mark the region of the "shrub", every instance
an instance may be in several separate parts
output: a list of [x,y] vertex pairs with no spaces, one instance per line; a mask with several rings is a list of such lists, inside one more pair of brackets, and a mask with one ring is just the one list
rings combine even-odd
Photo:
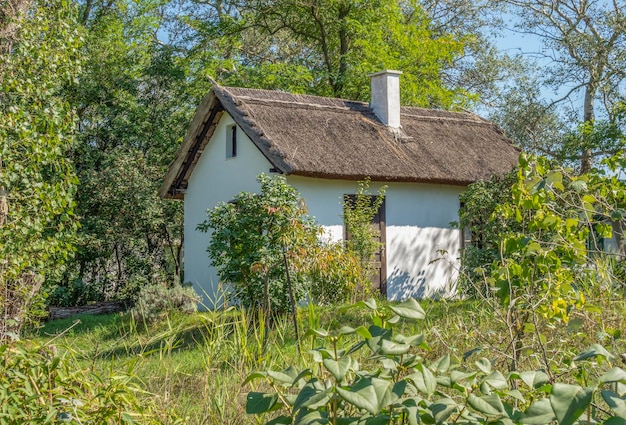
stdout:
[[[299,370],[292,366],[280,371],[270,370],[251,374],[244,383],[262,379],[265,391],[251,391],[247,397],[246,411],[250,414],[274,416],[268,424],[437,424],[563,424],[586,423],[623,424],[626,420],[626,371],[616,366],[617,358],[596,343],[571,359],[571,366],[558,375],[551,376],[549,371],[533,370],[504,374],[495,368],[492,361],[485,358],[469,361],[476,349],[464,354],[463,361],[450,354],[446,354],[434,361],[426,361],[423,356],[427,348],[423,334],[405,335],[398,333],[401,322],[421,320],[426,314],[414,299],[380,309],[374,299],[359,304],[372,310],[370,325],[355,328],[344,326],[335,334],[319,329],[312,329],[306,334],[312,338],[312,358],[307,369]],[[357,352],[369,351],[358,362]]]
[[0,345],[0,418],[0,424],[35,424],[58,423],[85,424],[120,424],[124,423],[155,424],[160,423],[152,413],[157,411],[156,403],[141,400],[137,396],[143,392],[137,385],[135,377],[130,373],[115,372],[115,376],[102,376],[91,370],[78,368],[75,360],[68,355],[59,355],[54,347],[21,342],[10,345]]
[[191,287],[187,286],[176,286],[169,288],[162,284],[144,286],[140,291],[134,308],[132,310],[132,314],[140,320],[149,323],[153,322],[162,318],[170,311],[178,311],[186,313],[191,313],[197,311],[197,305],[200,301],[199,297]]

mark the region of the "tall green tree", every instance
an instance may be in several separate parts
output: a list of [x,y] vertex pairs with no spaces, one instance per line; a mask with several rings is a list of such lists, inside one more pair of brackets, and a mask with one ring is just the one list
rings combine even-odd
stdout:
[[465,101],[464,91],[447,87],[442,83],[443,69],[463,52],[463,40],[448,33],[431,31],[429,17],[417,2],[377,1],[356,2],[349,0],[304,1],[282,0],[257,0],[243,3],[212,2],[207,15],[190,16],[190,24],[196,31],[196,54],[210,55],[214,65],[208,69],[217,79],[228,84],[281,89],[362,100],[369,100],[369,85],[366,74],[386,69],[398,69],[404,71],[402,96],[404,104],[447,107]]
[[68,153],[74,142],[76,119],[75,111],[67,100],[68,87],[75,83],[80,70],[79,50],[81,43],[81,36],[75,25],[76,10],[63,0],[37,0],[32,2],[11,1],[0,6],[0,175],[0,340],[17,336],[34,311],[33,306],[41,295],[40,289],[45,279],[50,279],[61,270],[71,254],[73,237],[76,229],[74,214],[74,196],[77,182]]
[[184,132],[195,101],[185,93],[186,79],[185,61],[170,46],[159,39],[164,20],[162,13],[168,1],[94,1],[83,2],[80,15],[85,34],[84,57],[84,70],[72,98],[78,109],[79,133],[73,157],[80,182],[77,195],[77,211],[81,218],[77,256],[59,283],[53,302],[67,304],[84,302],[93,299],[106,299],[132,296],[143,284],[159,282],[173,284],[181,278],[182,232],[182,204],[159,200],[157,193],[160,182]]
[[[518,30],[539,37],[545,48],[538,54],[548,61],[542,82],[548,87],[554,88],[558,96],[550,105],[574,103],[575,96],[582,96],[582,107],[573,111],[574,119],[588,128],[593,126],[597,118],[615,125],[615,106],[623,96],[621,92],[626,74],[626,16],[624,12],[626,5],[625,1],[576,0],[572,1],[558,0],[502,0],[505,4],[514,6],[514,11],[519,17]],[[604,144],[596,145],[588,139],[580,139],[577,146],[570,144],[565,151],[555,152],[556,156],[578,160],[581,174],[592,169],[594,159],[617,151],[621,146],[617,142],[610,146]]]

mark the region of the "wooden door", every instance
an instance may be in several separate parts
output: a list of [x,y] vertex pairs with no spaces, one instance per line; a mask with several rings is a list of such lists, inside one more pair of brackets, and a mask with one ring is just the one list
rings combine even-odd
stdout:
[[[386,254],[386,235],[385,212],[385,198],[384,198],[372,220],[371,225],[374,231],[375,240],[381,244],[380,250],[374,255],[373,262],[373,269],[372,286],[374,291],[379,293],[386,298],[387,294],[387,285]],[[345,198],[351,205],[355,205],[356,195],[345,195]],[[350,240],[350,234],[344,222],[344,240]],[[370,196],[372,204],[376,200],[376,196]]]

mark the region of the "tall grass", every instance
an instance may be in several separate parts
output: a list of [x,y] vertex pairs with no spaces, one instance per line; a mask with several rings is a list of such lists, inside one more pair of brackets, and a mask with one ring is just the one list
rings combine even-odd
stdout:
[[[143,396],[156,400],[163,410],[162,423],[174,423],[165,412],[174,411],[187,424],[255,424],[257,419],[245,414],[246,393],[263,389],[241,384],[250,373],[260,370],[280,370],[292,365],[300,369],[310,366],[308,351],[318,343],[313,336],[302,340],[303,353],[298,353],[291,322],[287,317],[274,318],[271,329],[265,328],[265,317],[234,308],[188,315],[171,313],[161,321],[150,325],[136,322],[130,314],[99,316],[79,316],[80,323],[54,341],[59,349],[70,351],[81,367],[91,367],[98,372],[132,368],[133,372],[146,392]],[[435,359],[446,353],[462,358],[471,353],[505,364],[507,353],[501,342],[502,325],[495,320],[493,311],[479,302],[423,301],[423,306],[427,314],[426,320],[403,331],[407,334],[423,332],[431,349],[422,354],[428,359]],[[573,312],[571,322],[545,331],[553,361],[562,363],[573,352],[595,342],[604,343],[615,352],[626,352],[626,344],[621,332],[626,332],[624,296],[614,291],[610,296],[599,288],[588,302],[595,308]],[[301,329],[323,328],[333,332],[345,325],[357,327],[365,322],[366,310],[349,307],[323,307],[309,306],[299,309],[298,314]],[[35,337],[46,341],[72,325],[73,319],[47,323]],[[530,369],[539,362],[529,353],[524,359]]]

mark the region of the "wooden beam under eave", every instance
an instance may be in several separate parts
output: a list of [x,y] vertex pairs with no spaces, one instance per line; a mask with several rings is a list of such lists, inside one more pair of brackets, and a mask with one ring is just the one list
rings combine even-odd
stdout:
[[180,175],[191,150],[196,143],[198,137],[202,130],[210,120],[212,112],[217,108],[221,106],[212,89],[202,100],[195,113],[184,139],[176,153],[174,159],[170,165],[158,193],[161,198],[168,199],[183,199],[176,194],[176,189],[175,182],[179,180]]

